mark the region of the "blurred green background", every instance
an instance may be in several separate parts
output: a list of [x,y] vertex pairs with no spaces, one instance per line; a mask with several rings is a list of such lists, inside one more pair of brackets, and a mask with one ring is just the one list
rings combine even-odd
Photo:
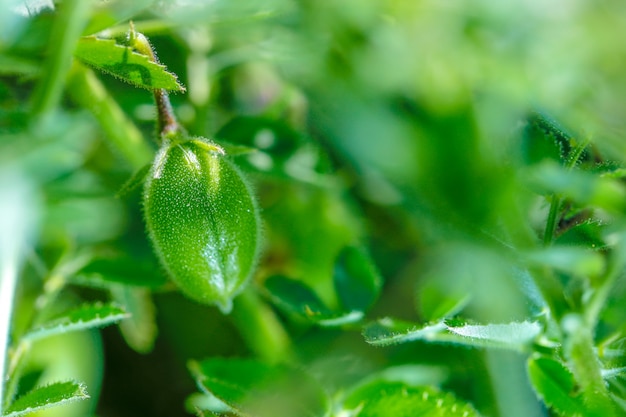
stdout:
[[[577,140],[590,140],[600,160],[620,165],[626,154],[626,101],[626,3],[618,0],[491,1],[408,0],[120,1],[92,1],[79,22],[82,34],[124,38],[132,18],[137,30],[149,36],[162,63],[179,77],[188,92],[171,96],[176,114],[191,134],[260,149],[233,159],[252,180],[262,211],[265,244],[254,285],[277,273],[306,282],[329,307],[339,305],[331,280],[336,257],[343,246],[358,243],[367,246],[385,282],[381,296],[367,316],[372,319],[385,316],[424,322],[441,317],[447,305],[463,299],[464,316],[485,322],[523,320],[538,309],[520,290],[520,274],[512,247],[530,248],[542,238],[548,207],[526,176],[536,162],[523,133],[533,110],[549,115]],[[34,382],[44,370],[49,381],[68,376],[87,381],[94,400],[44,414],[118,416],[183,416],[185,398],[196,389],[185,365],[190,358],[252,355],[231,319],[183,298],[168,286],[144,234],[139,190],[117,198],[116,194],[137,168],[108,140],[98,115],[84,108],[92,93],[78,89],[69,74],[60,100],[41,122],[34,123],[31,108],[39,80],[48,69],[55,12],[30,1],[0,1],[0,175],[17,175],[33,186],[38,216],[25,217],[37,230],[21,276],[15,330],[27,322],[31,305],[51,272],[66,269],[69,285],[60,298],[69,306],[81,299],[143,299],[141,330],[116,328],[63,337],[36,348],[28,365]],[[382,349],[366,345],[358,330],[319,329],[281,316],[292,338],[297,358],[331,389],[344,386],[389,365],[423,364],[426,383],[444,385],[488,415],[516,416],[545,415],[529,388],[520,357],[449,347],[412,344]],[[97,75],[111,99],[137,127],[154,151],[155,113],[151,94],[104,74]],[[106,273],[120,282],[120,288],[108,292],[86,288],[79,283],[104,270],[67,267],[83,255],[103,263]],[[613,311],[612,323],[620,323],[625,314]],[[0,213],[13,203],[0,200]],[[624,290],[621,286],[614,295],[618,301]],[[61,354],[70,362],[62,367]]]

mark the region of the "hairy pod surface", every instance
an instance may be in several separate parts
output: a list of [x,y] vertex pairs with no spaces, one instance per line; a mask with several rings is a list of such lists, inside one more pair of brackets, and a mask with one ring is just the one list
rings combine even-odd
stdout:
[[143,199],[147,229],[157,254],[172,279],[185,295],[202,303],[215,304],[225,313],[230,311],[233,297],[243,289],[255,266],[259,244],[259,228],[258,209],[250,190],[239,172],[224,156],[220,147],[200,139],[165,141],[157,155],[145,184]]

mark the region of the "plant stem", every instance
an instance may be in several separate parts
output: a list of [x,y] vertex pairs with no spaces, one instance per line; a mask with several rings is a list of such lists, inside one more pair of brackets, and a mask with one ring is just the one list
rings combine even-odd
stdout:
[[594,343],[591,329],[581,316],[572,314],[565,317],[562,325],[567,336],[564,346],[564,352],[581,391],[588,409],[585,415],[601,417],[615,416],[615,411],[601,371],[601,366],[594,350]]
[[[170,102],[168,92],[164,89],[154,89],[153,91],[157,108],[157,125],[158,133],[162,136],[182,131],[182,127],[178,123],[175,116]],[[149,57],[154,63],[159,63],[156,53],[147,38],[142,34],[135,31],[133,23],[131,21],[129,35],[129,44],[138,52]]]
[[[562,198],[556,194],[551,195],[552,200],[544,234],[543,241],[544,246],[549,246],[552,242],[557,225],[557,220],[562,204]],[[566,169],[570,170],[574,168],[590,141],[586,140],[581,143],[572,151],[565,164]]]
[[549,213],[546,224],[546,227],[544,233],[543,242],[544,246],[549,246],[552,242],[557,223],[557,217],[559,213],[561,206],[561,198],[557,194],[553,194],[551,198],[552,200]]
[[158,116],[157,121],[157,128],[161,137],[179,132],[183,129],[178,123],[176,119],[170,102],[168,93],[163,89],[154,89],[154,95],[157,107],[157,112]]
[[241,335],[251,350],[260,357],[268,362],[289,361],[292,357],[292,353],[290,347],[290,339],[282,324],[272,309],[259,297],[254,288],[248,286],[244,292],[234,299],[234,303],[233,310],[231,314],[232,320],[239,330]]
[[45,69],[34,93],[34,99],[32,105],[32,111],[35,116],[42,116],[55,109],[59,102],[64,88],[66,76],[71,64],[73,51],[76,41],[80,36],[85,23],[85,19],[91,6],[91,0],[66,0],[59,7],[59,11],[52,30],[50,41],[47,61],[44,65]]

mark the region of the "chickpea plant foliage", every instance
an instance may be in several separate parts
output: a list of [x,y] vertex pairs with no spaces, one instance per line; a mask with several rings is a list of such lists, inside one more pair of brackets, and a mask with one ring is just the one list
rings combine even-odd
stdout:
[[180,415],[183,407],[196,416],[292,417],[483,416],[495,417],[620,416],[626,412],[625,334],[626,208],[623,71],[616,71],[615,58],[625,54],[619,24],[625,8],[618,0],[607,0],[600,9],[587,0],[557,6],[521,1],[503,8],[493,2],[348,1],[344,3],[289,1],[58,0],[0,2],[0,417]]

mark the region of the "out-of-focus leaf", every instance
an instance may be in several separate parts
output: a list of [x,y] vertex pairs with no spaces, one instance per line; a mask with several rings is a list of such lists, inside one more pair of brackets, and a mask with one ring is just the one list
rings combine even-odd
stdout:
[[41,410],[89,398],[89,396],[84,385],[73,381],[60,382],[54,383],[49,385],[36,388],[20,397],[7,408],[2,416],[5,417],[17,417],[25,415]]
[[550,358],[539,356],[534,356],[529,359],[527,364],[528,374],[532,385],[536,393],[548,406],[556,411],[563,416],[585,416],[585,409],[582,398],[576,394],[574,377],[568,369],[560,362]]
[[114,301],[123,307],[130,317],[120,323],[119,327],[124,339],[131,348],[140,353],[149,353],[153,348],[157,336],[158,330],[156,322],[156,309],[152,300],[151,294],[147,288],[135,288],[124,285],[120,285],[109,288]]
[[454,315],[461,311],[469,302],[472,298],[471,294],[461,291],[455,291],[450,288],[442,286],[442,283],[433,279],[429,279],[420,286],[419,291],[419,310],[423,319],[427,321],[434,321],[446,318]]
[[412,386],[439,386],[447,381],[450,376],[450,371],[443,366],[410,364],[399,365],[386,368],[379,372],[370,375],[361,383],[366,384],[377,381],[397,382]]
[[248,153],[237,161],[245,168],[283,178],[297,179],[302,181],[316,183],[320,181],[320,173],[317,172],[323,163],[320,153],[304,135],[290,127],[283,121],[260,117],[241,116],[233,119],[221,128],[215,136],[218,141],[224,141],[256,150],[256,152]]
[[206,412],[210,415],[218,415],[214,413],[221,413],[232,412],[231,406],[230,407],[210,393],[195,393],[186,398],[185,404],[187,411],[191,413]]
[[31,76],[37,74],[39,70],[39,66],[31,60],[25,59],[21,57],[16,57],[8,55],[0,55],[0,74],[5,76],[10,75],[24,75]]
[[605,268],[605,264],[603,256],[597,252],[579,247],[563,246],[553,246],[541,249],[527,254],[526,260],[532,264],[551,267],[563,272],[581,276],[597,276],[603,272]]
[[361,219],[356,215],[340,193],[336,191],[299,183],[282,183],[269,185],[265,190],[266,194],[262,200],[264,218],[267,223],[268,236],[273,236],[265,250],[269,257],[273,255],[286,260],[285,268],[280,271],[296,278],[311,288],[326,305],[333,308],[337,305],[333,276],[333,269],[338,253],[347,245],[361,239]]
[[185,91],[184,87],[179,83],[175,75],[168,72],[163,65],[153,62],[147,56],[134,52],[132,48],[120,45],[111,39],[102,39],[90,36],[81,38],[77,44],[74,54],[81,61],[88,65],[138,87],[149,89],[156,89],[160,88],[175,91]]
[[231,407],[239,414],[244,416],[267,417],[321,417],[326,415],[329,406],[327,396],[316,382],[304,372],[281,365],[270,365],[253,360],[212,358],[199,362],[192,361],[189,367],[200,388],[204,391],[209,392]]
[[389,416],[400,417],[412,417],[416,416],[431,417],[476,417],[481,416],[471,405],[456,398],[450,393],[442,392],[432,387],[419,387],[407,385],[399,382],[375,381],[358,388],[349,395],[344,402],[343,407],[347,414],[357,417],[385,417]]
[[109,257],[102,257],[95,259],[87,265],[75,276],[71,278],[72,283],[98,288],[105,289],[121,285],[140,287],[146,287],[152,289],[162,288],[167,282],[167,278],[158,265],[156,260],[148,259],[139,259],[124,255],[113,255]]
[[[86,159],[88,150],[94,141],[93,128],[82,114],[71,115],[63,114],[55,114],[54,117],[43,118],[40,122],[12,135],[0,135],[0,164],[17,162],[34,177],[45,183],[77,169]],[[7,122],[9,126],[22,120],[26,121],[27,114],[9,113]],[[0,120],[0,128],[4,124],[4,120]]]
[[113,304],[93,303],[95,304],[87,304],[69,311],[50,321],[32,330],[25,335],[25,340],[35,340],[54,335],[75,331],[99,327],[103,327],[120,321],[128,317],[128,313],[123,309]]
[[381,277],[368,253],[363,248],[359,247],[348,246],[340,252],[334,268],[334,281],[336,290],[340,300],[345,309],[349,311],[365,311],[372,305],[379,295],[383,283]]
[[587,172],[576,170],[569,170],[554,163],[546,161],[531,169],[528,177],[532,186],[541,191],[550,194],[559,194],[576,202],[581,205],[589,205],[601,208],[611,212],[621,213],[626,207],[626,187],[618,180],[608,177],[604,177]]
[[117,0],[98,1],[89,22],[83,32],[87,35],[93,34],[109,27],[116,23],[126,21],[132,18],[138,13],[151,6],[154,0],[138,0],[130,2]]
[[146,164],[132,175],[122,186],[116,195],[119,199],[120,198],[124,197],[132,192],[142,186],[149,171],[151,167],[151,164]]

